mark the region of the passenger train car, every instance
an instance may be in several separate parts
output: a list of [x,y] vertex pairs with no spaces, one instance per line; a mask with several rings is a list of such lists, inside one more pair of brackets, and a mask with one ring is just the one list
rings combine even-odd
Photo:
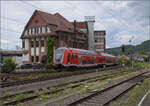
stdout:
[[62,67],[75,67],[79,68],[84,67],[91,67],[102,66],[104,67],[110,65],[114,65],[118,64],[118,60],[117,57],[113,56],[109,54],[103,53],[97,53],[93,51],[80,49],[73,48],[59,47],[61,48],[57,48],[54,53],[53,64],[53,66],[57,68]]

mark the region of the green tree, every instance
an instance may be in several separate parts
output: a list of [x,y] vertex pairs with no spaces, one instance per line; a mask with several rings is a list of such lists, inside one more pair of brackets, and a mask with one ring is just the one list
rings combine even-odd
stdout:
[[140,54],[146,55],[146,53],[143,49],[141,52],[140,50]]
[[14,71],[17,65],[12,59],[13,58],[8,58],[4,60],[3,63],[4,64],[2,70],[3,73],[8,73]]
[[48,37],[46,43],[46,47],[47,59],[45,60],[47,60],[46,64],[46,68],[48,68],[48,69],[52,67],[53,61],[53,56],[54,42],[54,38],[52,37]]

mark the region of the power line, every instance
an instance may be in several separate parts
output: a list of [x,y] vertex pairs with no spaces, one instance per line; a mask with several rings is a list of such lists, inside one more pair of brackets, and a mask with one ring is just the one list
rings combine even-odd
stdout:
[[30,6],[39,10],[43,10],[42,9],[29,3],[24,1],[25,0],[21,0],[19,1],[25,4]]
[[17,23],[24,24],[26,24],[20,21],[18,21],[14,19],[3,16],[1,16],[3,19],[13,21]]
[[2,26],[0,29],[6,30],[12,32],[16,32],[14,33],[22,34],[18,32],[11,29],[6,28],[2,28]]

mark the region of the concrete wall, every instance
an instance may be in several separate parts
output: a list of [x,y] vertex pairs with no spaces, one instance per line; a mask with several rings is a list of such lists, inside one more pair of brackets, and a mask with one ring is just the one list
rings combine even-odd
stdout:
[[94,22],[91,21],[87,22],[87,23],[89,31],[88,36],[88,49],[90,50],[94,50]]

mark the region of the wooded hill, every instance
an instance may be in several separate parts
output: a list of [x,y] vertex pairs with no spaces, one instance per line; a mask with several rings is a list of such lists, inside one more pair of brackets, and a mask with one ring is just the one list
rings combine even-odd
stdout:
[[145,41],[140,44],[135,46],[133,45],[125,45],[125,51],[123,54],[122,50],[122,46],[120,47],[106,49],[106,53],[112,54],[115,55],[120,55],[125,54],[126,55],[135,53],[146,54],[144,53],[150,54],[150,40],[146,40],[148,41]]

